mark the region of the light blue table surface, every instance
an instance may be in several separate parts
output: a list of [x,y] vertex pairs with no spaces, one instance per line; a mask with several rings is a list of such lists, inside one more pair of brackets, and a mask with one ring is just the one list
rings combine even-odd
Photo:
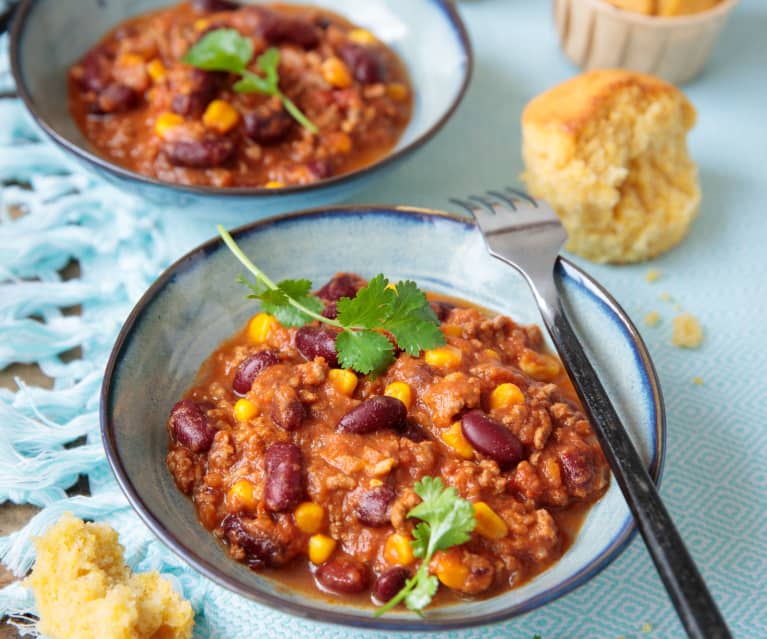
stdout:
[[[633,318],[648,346],[661,380],[667,410],[668,444],[661,494],[735,635],[743,639],[767,639],[767,339],[767,275],[765,266],[767,231],[767,1],[743,0],[733,13],[703,75],[683,88],[698,110],[698,122],[689,139],[692,155],[699,167],[703,194],[701,213],[685,242],[667,254],[646,264],[603,267],[575,260],[606,286]],[[537,0],[466,0],[458,3],[476,50],[473,82],[458,112],[433,141],[378,182],[355,196],[354,202],[404,204],[445,209],[448,198],[515,183],[522,169],[519,117],[528,99],[577,72],[559,49],[549,1]],[[492,637],[600,639],[684,637],[683,632],[641,540],[637,537],[621,557],[587,584],[543,608],[501,625],[448,634],[452,637]],[[313,624],[259,608],[250,625],[235,624],[251,636],[373,637],[382,635]],[[694,313],[705,329],[705,340],[697,350],[683,350],[670,345],[672,319],[680,309]],[[231,637],[226,615],[247,616],[252,604],[237,601],[209,622],[212,636]],[[212,237],[213,227],[197,221],[188,237]],[[189,238],[181,243],[169,228],[165,235],[176,255],[188,247]],[[661,322],[652,328],[641,321],[648,311],[660,312]],[[652,284],[644,278],[650,268],[660,270],[661,278]],[[674,301],[660,299],[667,293]]]

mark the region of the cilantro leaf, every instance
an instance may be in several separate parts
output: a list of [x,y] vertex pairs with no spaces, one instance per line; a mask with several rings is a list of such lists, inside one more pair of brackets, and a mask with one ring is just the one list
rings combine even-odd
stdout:
[[261,77],[247,70],[243,70],[241,79],[236,82],[233,86],[234,90],[239,93],[260,93],[268,95],[274,95],[274,88],[267,79]]
[[408,513],[408,517],[421,519],[429,525],[429,538],[427,550],[427,555],[431,555],[438,550],[443,550],[455,545],[463,544],[468,540],[475,525],[474,511],[471,503],[459,497],[456,490],[453,486],[445,488],[441,478],[425,477],[415,485],[414,490],[423,501]]
[[346,368],[351,368],[361,373],[366,374],[370,373],[374,376],[384,372],[389,365],[394,361],[394,347],[386,336],[378,332],[367,330],[359,331],[345,331],[336,336],[336,349],[341,367]]
[[390,337],[394,338],[398,347],[416,356],[421,350],[444,344],[445,340],[439,328],[439,323],[425,296],[412,281],[399,282],[396,289],[390,286],[387,278],[380,274],[372,278],[367,286],[360,289],[353,298],[343,298],[337,301],[337,317],[332,319],[322,316],[323,302],[310,293],[312,285],[308,279],[286,280],[274,284],[242,251],[223,227],[217,227],[226,245],[243,265],[257,278],[255,283],[241,277],[237,280],[251,291],[248,297],[261,300],[263,311],[273,315],[285,326],[301,326],[315,320],[331,325],[341,330],[336,340],[336,350],[340,365],[374,377],[383,372],[394,361],[395,353]]
[[404,601],[408,608],[415,611],[419,611],[428,606],[438,589],[439,583],[435,576],[429,574],[427,569],[426,574],[417,579],[415,586],[406,596]]
[[299,305],[315,313],[319,313],[324,309],[321,300],[309,294],[311,287],[311,281],[304,279],[299,280],[284,280],[278,283],[275,289],[268,289],[258,297],[262,302],[262,311],[274,315],[281,324],[292,327],[302,326],[311,321],[312,317],[302,309],[290,304],[291,299]]
[[438,584],[437,578],[429,574],[429,564],[435,552],[464,543],[468,540],[476,524],[472,504],[459,496],[454,487],[445,487],[441,478],[425,476],[414,485],[415,492],[423,501],[408,512],[408,516],[422,520],[414,529],[411,545],[415,556],[422,558],[422,563],[416,573],[395,596],[375,612],[375,616],[380,616],[402,601],[410,609],[420,613],[431,601],[437,590]]
[[222,28],[209,32],[190,48],[184,56],[182,62],[204,70],[213,71],[227,71],[239,74],[253,58],[253,45],[251,40],[243,36],[235,29]]
[[262,77],[246,69],[255,54],[251,39],[241,35],[236,29],[220,28],[209,32],[190,48],[184,56],[182,62],[207,71],[225,71],[241,75],[240,79],[232,86],[237,93],[257,93],[279,97],[285,108],[303,127],[316,135],[319,131],[315,124],[286,96],[279,89],[279,69],[280,50],[272,46],[257,58],[256,65],[266,77]]
[[439,320],[427,300],[425,295],[414,282],[408,280],[397,283],[390,310],[389,317],[386,323],[386,328],[395,338],[399,347],[412,356],[418,356],[421,350],[437,347],[445,343],[444,336],[440,330]]
[[359,290],[354,298],[341,298],[337,303],[337,320],[345,326],[372,329],[382,327],[390,314],[392,303],[396,295],[392,289],[387,287],[389,283],[387,278],[380,274],[369,281],[368,285]]

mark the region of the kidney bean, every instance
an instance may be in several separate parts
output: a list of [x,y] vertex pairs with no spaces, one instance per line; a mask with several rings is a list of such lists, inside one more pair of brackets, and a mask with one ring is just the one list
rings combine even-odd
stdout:
[[366,567],[358,561],[350,558],[340,557],[326,562],[319,566],[315,573],[315,579],[326,589],[332,592],[343,594],[352,594],[361,592],[367,588],[369,577]]
[[290,132],[293,127],[294,120],[284,109],[281,104],[276,104],[271,101],[252,111],[244,114],[243,119],[246,132],[249,138],[262,145],[270,145],[282,141]]
[[112,78],[111,72],[113,56],[103,47],[97,46],[89,51],[82,59],[79,65],[81,73],[77,78],[78,83],[86,90],[96,92],[100,92],[108,86]]
[[290,396],[280,394],[276,395],[272,403],[271,416],[276,425],[285,430],[290,431],[297,430],[301,425],[306,415],[306,411],[304,406],[300,400],[294,395]]
[[376,51],[369,47],[350,42],[345,42],[338,47],[338,53],[342,59],[350,69],[355,79],[363,84],[373,84],[385,81],[385,69]]
[[248,526],[238,515],[228,514],[221,523],[224,536],[229,543],[241,547],[247,555],[247,563],[252,568],[273,567],[282,565],[289,559],[287,550],[283,544],[270,536],[264,531],[252,525]]
[[173,71],[171,75],[171,90],[173,94],[171,101],[171,109],[176,113],[185,117],[200,117],[210,101],[214,99],[218,90],[218,77],[215,73],[192,67],[184,67]]
[[239,3],[228,0],[192,0],[192,6],[196,12],[209,12],[232,11],[236,10],[240,7]]
[[108,114],[128,111],[136,106],[140,100],[139,94],[131,88],[119,83],[112,83],[99,93],[97,100],[94,106],[96,112]]
[[197,168],[208,168],[222,165],[231,158],[235,150],[234,142],[228,138],[210,134],[206,134],[202,139],[172,140],[165,143],[163,149],[173,165]]
[[452,309],[456,308],[455,304],[449,302],[438,300],[436,300],[429,303],[432,309],[435,313],[439,321],[443,321],[447,318],[449,314]]
[[338,367],[338,363],[337,354],[335,348],[336,331],[326,325],[316,326],[308,325],[298,329],[295,336],[295,346],[304,358],[311,360],[317,357],[323,357],[330,367]]
[[368,433],[388,428],[399,429],[403,427],[405,423],[407,412],[405,405],[397,398],[385,396],[374,396],[368,398],[345,414],[337,424],[337,430],[340,432],[362,434]]
[[572,447],[560,452],[559,457],[560,462],[565,481],[570,488],[575,490],[582,489],[588,486],[594,478],[595,472],[594,464],[586,452],[578,448]]
[[323,316],[333,319],[337,316],[336,302],[343,297],[353,298],[359,289],[365,286],[365,280],[355,274],[347,273],[337,273],[334,277],[329,280],[324,286],[317,291],[316,295],[325,302],[325,307],[323,311]]
[[270,43],[277,43],[288,42],[306,49],[313,48],[319,44],[319,35],[314,24],[304,18],[273,11],[263,7],[252,7],[251,10],[257,13],[259,18],[255,26],[255,34],[260,36]]
[[169,420],[171,433],[176,441],[189,450],[195,453],[200,453],[209,450],[212,444],[216,431],[208,422],[207,418],[201,406],[192,400],[187,399],[177,402],[171,409]]
[[302,458],[300,449],[297,445],[287,442],[278,442],[268,447],[265,453],[266,482],[265,487],[265,503],[267,508],[274,512],[281,512],[292,509],[300,503],[303,496],[302,469]]
[[372,595],[376,601],[382,604],[387,602],[395,596],[404,586],[406,582],[410,577],[409,571],[405,568],[401,566],[395,566],[380,574],[376,579],[372,588]]
[[314,159],[307,162],[307,167],[311,175],[318,180],[326,179],[332,176],[334,172],[333,163],[328,159]]
[[418,424],[411,420],[407,420],[403,430],[401,431],[401,435],[417,443],[431,439],[431,438],[427,431]]
[[343,297],[353,298],[356,294],[358,290],[366,285],[365,280],[356,274],[342,272],[335,275],[316,292],[316,296],[323,300],[337,301]]
[[391,503],[396,499],[396,493],[389,485],[382,485],[362,492],[355,506],[354,512],[361,523],[367,526],[376,527],[387,526],[390,522],[390,516],[389,511]]
[[253,382],[258,374],[265,369],[280,362],[277,352],[269,350],[264,350],[253,354],[240,363],[235,373],[232,384],[232,388],[237,395],[242,396],[246,394],[251,389]]
[[503,468],[509,468],[514,466],[522,460],[524,456],[523,446],[517,437],[501,423],[493,419],[479,409],[474,409],[464,414],[461,421],[461,429],[464,436],[475,449],[494,460]]

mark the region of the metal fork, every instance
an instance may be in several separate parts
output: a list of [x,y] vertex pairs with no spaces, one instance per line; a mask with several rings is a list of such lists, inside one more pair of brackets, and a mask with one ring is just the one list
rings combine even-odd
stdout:
[[731,637],[729,630],[661,499],[652,480],[609,399],[606,392],[564,313],[554,278],[554,268],[567,235],[557,215],[549,205],[508,187],[505,191],[490,191],[485,195],[449,200],[463,207],[473,215],[492,256],[513,267],[524,276],[534,295],[544,322],[593,426],[615,477],[622,491],[657,569],[689,637],[696,639],[727,639]]

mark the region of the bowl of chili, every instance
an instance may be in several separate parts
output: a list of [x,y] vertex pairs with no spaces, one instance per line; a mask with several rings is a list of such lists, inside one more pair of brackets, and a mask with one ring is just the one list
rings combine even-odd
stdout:
[[459,14],[448,0],[378,0],[362,3],[351,0],[310,0],[300,5],[216,0],[194,0],[170,6],[160,0],[88,2],[88,20],[82,20],[83,4],[77,0],[27,0],[19,7],[11,35],[11,63],[18,92],[42,133],[76,163],[119,186],[154,203],[196,211],[232,211],[242,219],[338,201],[408,157],[441,130],[460,103],[468,85],[472,67],[471,45]]
[[[240,264],[220,238],[208,241],[173,264],[141,298],[119,335],[107,367],[101,402],[102,434],[113,473],[139,516],[174,551],[201,574],[239,594],[290,613],[321,621],[382,630],[442,630],[497,622],[542,606],[584,583],[619,556],[636,531],[618,486],[605,475],[607,469],[574,397],[540,331],[537,307],[521,276],[489,257],[474,224],[457,215],[402,207],[332,207],[274,217],[239,228],[230,234],[245,259]],[[562,260],[556,271],[567,311],[654,479],[659,480],[665,448],[665,415],[657,376],[641,337],[609,293],[572,263]],[[387,361],[365,359],[371,351],[337,347],[338,362],[323,347],[322,325],[294,326],[295,308],[314,309],[338,332],[359,323],[370,308],[416,306],[415,285],[429,292],[434,315],[417,310],[419,322],[438,321],[442,342],[422,323],[394,316],[388,332],[398,344]],[[416,522],[429,520],[428,506],[444,499],[451,503],[455,538],[432,555],[418,552]],[[432,603],[405,597],[432,577],[438,591]],[[402,603],[380,615],[382,600],[395,595],[387,579],[401,585]],[[244,295],[236,280],[244,273],[257,273]],[[270,488],[270,475],[303,468]],[[283,294],[296,299],[299,306],[279,310]],[[354,308],[355,292],[367,282],[366,299]],[[390,538],[404,532],[405,545],[389,548]],[[401,331],[403,325],[419,337],[414,344]],[[375,236],[375,243],[351,240]],[[248,256],[259,264],[248,271]]]

